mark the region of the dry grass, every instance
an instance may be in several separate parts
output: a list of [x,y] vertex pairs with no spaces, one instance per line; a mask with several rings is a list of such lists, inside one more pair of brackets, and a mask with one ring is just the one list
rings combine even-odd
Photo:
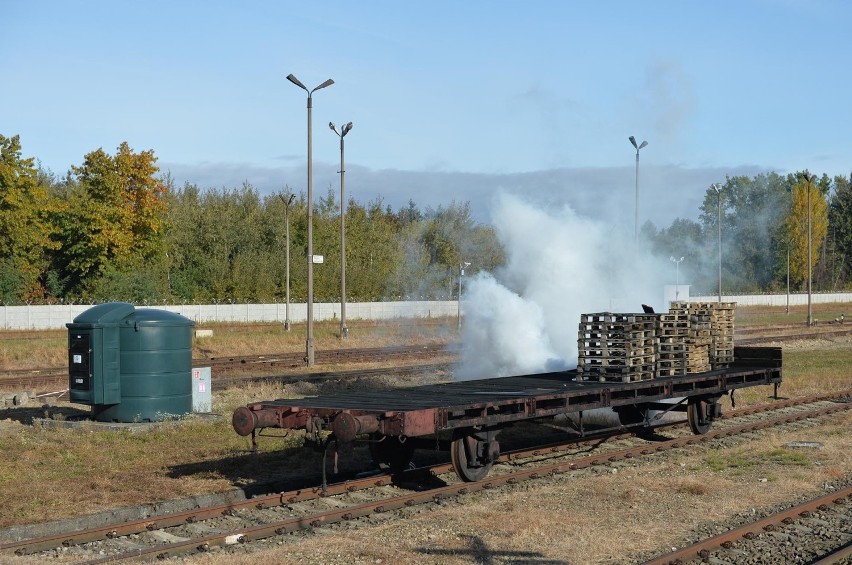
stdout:
[[[418,320],[398,319],[380,322],[359,320],[348,321],[349,337],[345,340],[339,339],[339,321],[315,322],[314,327],[314,341],[316,350],[323,350],[410,345],[440,344],[457,339],[456,320],[446,318],[431,318]],[[293,324],[290,332],[286,332],[280,323],[259,323],[255,324],[201,324],[194,329],[213,329],[213,336],[194,339],[193,358],[251,355],[304,351],[306,331],[304,324]],[[67,330],[26,331],[0,331],[0,370],[43,368],[67,365]]]
[[[852,365],[852,335],[839,338],[783,343],[783,382],[779,390],[779,395],[785,397],[794,397],[812,395],[852,388],[852,375],[847,368]],[[764,387],[756,387],[735,392],[737,405],[745,405],[768,401],[771,391]]]
[[[740,515],[818,489],[823,483],[852,474],[849,458],[852,416],[837,416],[835,424],[787,436],[773,436],[733,447],[669,457],[662,462],[623,467],[615,474],[606,470],[588,478],[569,476],[561,480],[466,497],[462,504],[449,504],[433,510],[414,508],[408,521],[380,520],[370,527],[353,530],[324,529],[309,537],[293,536],[274,549],[247,556],[201,556],[200,563],[304,562],[309,563],[412,563],[529,562],[602,563],[630,562],[624,552],[652,551],[660,542],[676,546],[696,525]],[[230,489],[236,486],[278,478],[295,485],[304,469],[319,469],[319,454],[300,447],[302,435],[260,441],[260,453],[249,454],[250,440],[235,435],[229,424],[232,410],[251,401],[285,396],[280,387],[257,385],[215,394],[213,410],[225,417],[215,422],[195,420],[165,425],[148,434],[40,429],[8,422],[0,427],[0,500],[0,526],[40,521],[128,505]],[[785,345],[783,395],[788,397],[852,387],[848,368],[852,362],[852,339]],[[214,338],[196,340],[196,347],[211,348],[221,356],[303,349],[305,334],[296,327],[289,335],[272,325],[233,328],[214,325]],[[346,348],[431,342],[452,335],[453,323],[436,324],[423,330],[408,325],[352,327]],[[27,348],[36,358],[58,355],[59,360],[43,366],[65,363],[65,332],[49,332],[40,351],[31,338],[27,347],[0,342],[0,360],[17,356],[20,363]],[[737,392],[737,405],[764,402],[772,390],[763,387]],[[825,448],[817,452],[789,452],[782,445],[792,439],[824,442]],[[317,331],[318,347],[341,346],[332,323]],[[315,394],[315,389],[293,387],[286,395]],[[361,452],[351,466],[364,465]]]
[[[824,483],[852,474],[852,462],[848,457],[852,416],[847,413],[830,426],[815,428],[788,435],[773,435],[729,449],[721,448],[718,453],[755,453],[757,463],[738,473],[729,469],[714,471],[699,452],[686,453],[654,463],[620,467],[616,474],[607,469],[590,476],[519,485],[508,491],[467,496],[462,503],[416,512],[406,520],[394,520],[355,530],[321,530],[312,536],[290,539],[275,548],[246,555],[201,556],[198,563],[250,565],[259,562],[297,562],[318,564],[353,563],[447,564],[478,563],[634,563],[662,548],[679,546],[697,527],[738,517],[752,520],[756,511],[805,495],[816,496]],[[825,448],[804,454],[813,464],[805,469],[779,460],[770,454],[785,450],[783,444],[793,440],[821,441]]]
[[62,366],[67,363],[67,350],[68,344],[67,331],[54,330],[48,331],[0,331],[0,370],[7,370],[27,368],[42,368]]
[[[737,306],[735,314],[737,326],[752,326],[790,324],[798,324],[805,326],[807,319],[807,306],[790,306],[790,312],[786,313],[784,307],[766,306]],[[828,304],[812,304],[812,311],[814,319],[820,325],[832,322],[842,314],[848,318],[852,313],[852,303],[830,303]]]

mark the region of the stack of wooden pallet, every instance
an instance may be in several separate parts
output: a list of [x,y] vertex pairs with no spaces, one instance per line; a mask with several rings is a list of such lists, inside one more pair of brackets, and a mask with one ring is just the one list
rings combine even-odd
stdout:
[[[682,359],[686,369],[686,373],[696,373],[705,372],[711,370],[710,359],[710,349],[713,343],[712,330],[712,315],[705,303],[681,302],[671,302],[669,314],[685,317],[689,320],[689,330],[684,341],[684,355]],[[686,374],[681,372],[672,374]]]
[[656,366],[659,340],[656,314],[622,314],[605,312],[581,315],[578,338],[578,372],[581,380],[591,380],[629,382],[652,379],[656,376]]
[[710,352],[710,361],[713,369],[729,367],[733,362],[734,316],[736,302],[720,302],[718,303],[708,303],[711,307],[712,329],[713,343]]
[[691,325],[688,313],[678,312],[671,312],[667,314],[660,314],[659,319],[659,352],[657,372],[657,376],[678,376],[687,374],[687,363],[690,353],[687,343],[690,333]]

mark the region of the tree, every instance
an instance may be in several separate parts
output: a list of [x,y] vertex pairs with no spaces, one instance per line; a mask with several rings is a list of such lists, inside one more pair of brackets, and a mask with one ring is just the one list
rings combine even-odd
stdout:
[[834,189],[829,208],[829,223],[835,258],[834,265],[836,272],[832,277],[834,287],[840,281],[845,281],[849,285],[849,278],[852,273],[852,173],[848,178],[841,176],[834,177]]
[[[790,204],[790,179],[770,172],[750,178],[742,176],[727,178],[722,188],[724,209],[722,238],[723,242],[723,264],[725,287],[733,291],[755,291],[769,288],[774,284],[778,284],[782,277],[782,255],[786,260],[786,246],[782,219],[787,215]],[[708,189],[702,208],[701,220],[706,233],[705,242],[711,239],[709,232],[716,229],[716,193]]]
[[49,217],[53,204],[46,187],[39,183],[39,171],[34,167],[34,158],[23,158],[19,135],[8,138],[0,135],[0,255],[3,259],[0,263],[0,294],[4,302],[44,298],[45,291],[43,278],[49,262],[48,251],[57,248],[59,244],[51,239],[56,230],[50,222]]
[[63,196],[64,205],[57,215],[61,232],[62,252],[59,260],[62,269],[68,276],[74,288],[81,289],[84,282],[91,288],[97,278],[105,272],[108,266],[121,271],[139,268],[162,252],[166,204],[164,198],[167,188],[154,176],[158,170],[153,150],[136,153],[123,141],[114,157],[99,149],[87,154],[81,167],[73,166]]
[[[806,285],[808,278],[808,273],[818,261],[820,256],[820,249],[828,231],[828,206],[825,193],[828,188],[828,180],[825,176],[818,184],[806,171],[798,177],[792,189],[792,203],[790,212],[785,221],[787,238],[790,243],[790,274],[792,279]],[[810,265],[808,263],[808,246],[809,236],[808,231],[809,201],[810,203],[810,222],[811,226],[810,239],[811,244]]]

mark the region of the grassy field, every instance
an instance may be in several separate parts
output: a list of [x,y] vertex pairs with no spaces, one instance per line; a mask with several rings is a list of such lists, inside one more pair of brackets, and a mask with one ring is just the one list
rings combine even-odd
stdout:
[[[785,324],[806,325],[807,317],[807,306],[791,306],[790,311],[786,312],[785,307],[755,306],[738,306],[735,313],[737,326],[747,327],[765,325],[780,325]],[[832,323],[842,314],[847,318],[848,323],[852,323],[849,317],[852,313],[852,304],[846,303],[832,303],[828,304],[812,304],[812,313],[815,323],[822,325]]]
[[[268,385],[229,390],[214,394],[214,412],[222,416],[215,420],[191,418],[181,422],[162,424],[149,433],[41,428],[25,424],[33,417],[60,419],[75,407],[66,405],[0,410],[0,500],[0,527],[95,512],[103,509],[221,491],[274,479],[297,483],[307,470],[319,470],[320,454],[301,448],[303,437],[297,433],[285,438],[264,438],[257,453],[250,453],[250,439],[237,436],[230,426],[230,416],[235,408],[256,400],[311,393],[310,389],[296,386],[287,391]],[[852,339],[846,338],[791,343],[784,346],[784,381],[779,394],[788,397],[852,388]],[[305,335],[296,328],[287,335],[278,326],[214,327],[214,337],[196,340],[197,355],[202,348],[220,356],[302,349]],[[445,341],[454,337],[453,319],[426,324],[353,325],[346,348]],[[14,357],[36,359],[45,366],[65,363],[65,332],[50,332],[41,339],[19,336],[2,342],[3,361]],[[768,401],[772,390],[763,387],[737,392],[737,406]],[[317,337],[318,347],[341,347],[334,324],[318,324]],[[365,452],[347,461],[355,468],[364,466]],[[766,313],[767,320],[779,314]]]
[[[339,321],[315,322],[314,327],[315,349],[329,350],[349,348],[380,347],[413,344],[443,343],[457,338],[456,319],[432,318],[423,320],[395,320],[380,322],[357,320],[347,322],[349,337],[345,340],[339,339]],[[193,358],[204,358],[304,351],[306,332],[304,324],[293,324],[290,332],[284,331],[282,324],[274,323],[235,324],[206,323],[194,328],[212,330],[214,335],[193,339]],[[43,368],[63,366],[67,365],[67,330],[19,331],[0,331],[0,370]]]

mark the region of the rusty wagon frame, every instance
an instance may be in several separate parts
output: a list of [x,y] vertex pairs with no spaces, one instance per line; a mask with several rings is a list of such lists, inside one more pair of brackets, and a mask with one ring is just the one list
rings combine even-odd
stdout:
[[725,368],[680,376],[669,376],[634,382],[604,382],[581,380],[576,370],[445,383],[381,391],[351,391],[300,399],[282,399],[254,402],[233,412],[232,424],[238,434],[252,437],[255,446],[257,432],[265,428],[305,430],[319,437],[320,432],[330,431],[330,440],[345,444],[362,437],[369,437],[373,459],[382,466],[397,470],[408,464],[415,448],[434,444],[439,433],[451,433],[450,452],[455,471],[464,481],[475,481],[485,477],[499,454],[498,432],[513,423],[570,413],[579,413],[581,425],[578,430],[582,435],[582,412],[609,407],[617,413],[623,426],[648,427],[652,425],[651,411],[686,411],[693,433],[706,433],[721,412],[720,398],[739,389],[763,385],[775,385],[775,395],[782,380],[782,355],[779,347],[735,347],[733,364]]

